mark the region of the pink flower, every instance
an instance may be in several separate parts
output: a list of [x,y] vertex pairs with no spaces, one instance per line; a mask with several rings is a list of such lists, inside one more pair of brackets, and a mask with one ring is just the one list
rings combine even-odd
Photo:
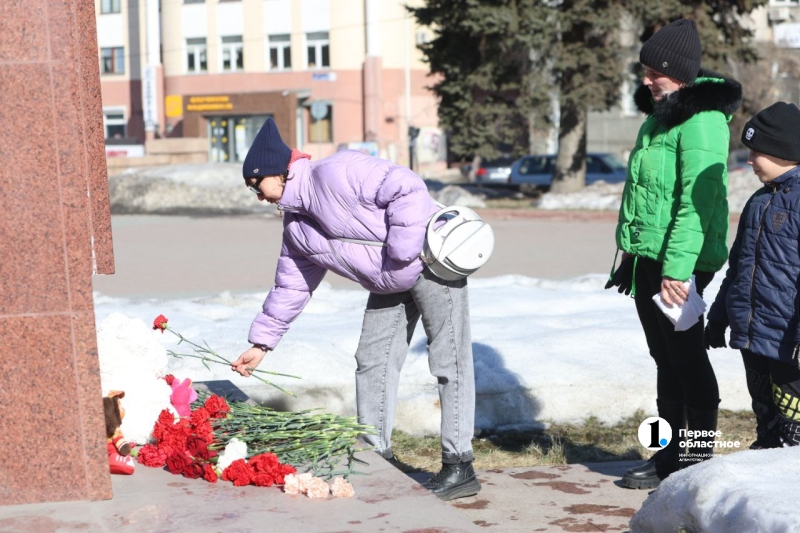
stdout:
[[308,483],[306,487],[306,493],[309,498],[327,498],[329,494],[330,490],[328,485],[323,479],[313,477]]
[[338,477],[334,479],[331,488],[331,492],[334,497],[351,497],[355,494],[353,486],[346,480],[342,477]]
[[303,474],[290,474],[285,476],[284,492],[288,494],[303,494],[305,491],[306,483],[311,479],[312,475],[308,472]]

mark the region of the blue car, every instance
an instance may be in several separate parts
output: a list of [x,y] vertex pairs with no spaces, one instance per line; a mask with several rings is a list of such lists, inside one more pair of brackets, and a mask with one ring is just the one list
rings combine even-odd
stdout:
[[[531,155],[520,158],[513,164],[509,178],[509,184],[518,187],[523,191],[535,189],[548,190],[552,182],[556,155]],[[604,181],[610,183],[619,183],[625,181],[627,174],[627,165],[610,153],[587,153],[586,186],[598,181]]]

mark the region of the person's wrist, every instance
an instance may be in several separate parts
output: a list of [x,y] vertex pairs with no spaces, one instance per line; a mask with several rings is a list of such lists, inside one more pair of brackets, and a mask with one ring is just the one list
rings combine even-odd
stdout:
[[263,352],[264,352],[268,351],[268,347],[266,345],[262,344],[253,344],[253,348],[257,348]]

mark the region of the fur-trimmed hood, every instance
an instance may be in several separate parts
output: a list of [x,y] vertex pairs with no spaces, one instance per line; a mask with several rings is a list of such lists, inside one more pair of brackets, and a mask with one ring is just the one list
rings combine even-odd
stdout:
[[[634,100],[638,109],[648,115],[653,114],[661,125],[667,128],[671,128],[681,124],[696,114],[705,111],[719,111],[726,115],[731,115],[740,107],[742,100],[742,87],[740,83],[733,79],[709,70],[701,69],[698,76],[698,82],[690,84],[672,93],[666,98],[659,102],[654,102],[650,91],[645,85],[641,85],[634,94]],[[712,78],[723,79],[721,83],[705,80],[699,78]]]

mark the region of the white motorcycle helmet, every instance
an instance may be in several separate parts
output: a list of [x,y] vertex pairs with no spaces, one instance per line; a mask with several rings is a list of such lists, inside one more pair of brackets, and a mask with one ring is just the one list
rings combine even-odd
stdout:
[[426,239],[422,255],[423,260],[437,277],[449,281],[463,279],[476,271],[488,261],[492,254],[495,240],[491,226],[480,218],[472,209],[462,206],[439,206],[443,207],[431,217],[427,227]]

